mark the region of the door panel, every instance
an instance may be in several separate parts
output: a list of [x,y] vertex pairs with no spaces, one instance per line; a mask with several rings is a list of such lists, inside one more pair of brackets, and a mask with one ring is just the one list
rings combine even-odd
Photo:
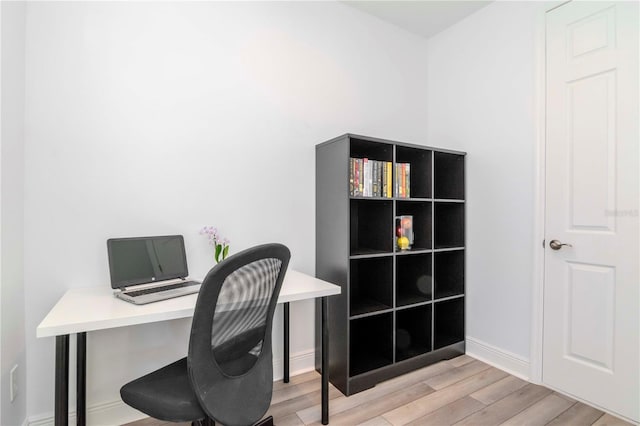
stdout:
[[606,213],[615,209],[615,127],[610,124],[615,118],[615,71],[608,71],[568,83],[568,110],[566,114],[568,130],[570,181],[569,194],[570,200],[570,224],[572,230],[594,230],[613,231],[614,219]]
[[[639,187],[638,90],[638,2],[571,2],[547,13],[546,163],[544,324],[543,359],[543,382],[552,387],[636,422],[640,420],[639,359],[640,298],[638,200]],[[571,245],[555,250],[548,243],[554,239]]]
[[614,323],[613,319],[615,286],[615,269],[611,267],[567,262],[569,276],[567,282],[566,304],[565,309],[567,330],[565,332],[567,337],[564,357],[575,361],[584,363],[611,373],[613,365],[613,345]]

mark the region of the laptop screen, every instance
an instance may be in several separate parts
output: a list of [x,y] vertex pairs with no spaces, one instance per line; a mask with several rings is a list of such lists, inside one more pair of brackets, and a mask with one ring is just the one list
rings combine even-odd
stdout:
[[183,278],[188,276],[184,241],[181,235],[165,236],[109,239],[107,242],[111,284],[114,289],[132,285],[179,278]]

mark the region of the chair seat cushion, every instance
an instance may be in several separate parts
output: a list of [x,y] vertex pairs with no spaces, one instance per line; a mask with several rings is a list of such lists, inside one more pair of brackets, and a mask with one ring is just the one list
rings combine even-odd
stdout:
[[192,389],[187,370],[187,359],[184,358],[128,383],[121,388],[120,392],[122,400],[127,404],[148,415],[157,419],[176,422],[193,421],[205,418],[206,416],[197,400],[196,396]]
[[[183,422],[203,419],[207,416],[202,409],[193,390],[188,376],[187,359],[184,358],[128,383],[121,388],[120,392],[122,400],[130,406],[156,419],[177,422]],[[255,364],[256,356],[246,353],[245,356],[220,364],[220,368],[228,374],[238,374],[245,371]]]

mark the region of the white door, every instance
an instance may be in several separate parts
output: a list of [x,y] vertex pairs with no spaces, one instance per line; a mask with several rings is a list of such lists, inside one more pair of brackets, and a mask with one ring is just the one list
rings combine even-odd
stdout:
[[638,13],[638,2],[576,2],[563,5],[547,13],[546,163],[545,266],[544,305],[543,382],[549,386],[631,420],[640,421],[639,308],[639,206]]

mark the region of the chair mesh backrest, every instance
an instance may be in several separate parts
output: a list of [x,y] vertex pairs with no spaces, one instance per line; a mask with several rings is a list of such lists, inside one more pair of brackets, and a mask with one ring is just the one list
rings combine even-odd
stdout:
[[193,317],[187,364],[191,385],[201,406],[209,418],[227,426],[244,426],[255,423],[266,413],[271,402],[273,383],[272,323],[277,301],[291,256],[289,249],[281,244],[272,243],[249,248],[226,259],[211,269],[205,278],[199,293]]
[[[213,317],[211,345],[216,362],[225,373],[231,375],[237,375],[245,373],[255,362],[261,351],[266,333],[269,306],[274,293],[274,289],[282,264],[281,259],[271,258],[265,258],[247,264],[227,276],[222,285]],[[230,367],[224,364],[241,359],[249,360],[241,365],[239,372],[237,365]]]

